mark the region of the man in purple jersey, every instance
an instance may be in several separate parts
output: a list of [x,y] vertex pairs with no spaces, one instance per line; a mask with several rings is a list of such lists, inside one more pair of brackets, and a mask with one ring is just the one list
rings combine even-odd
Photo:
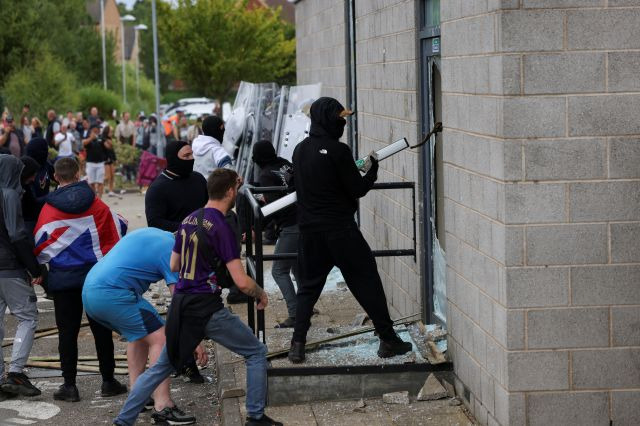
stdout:
[[133,425],[144,404],[156,387],[170,375],[173,370],[180,368],[195,355],[199,363],[206,362],[206,354],[196,350],[201,340],[206,337],[211,339],[245,358],[247,373],[246,409],[247,413],[246,426],[283,425],[263,414],[266,403],[267,375],[266,348],[243,322],[224,307],[216,274],[216,263],[220,261],[224,263],[237,287],[244,293],[258,301],[257,309],[264,309],[268,303],[267,295],[243,269],[235,236],[232,230],[225,220],[226,213],[234,206],[241,180],[235,171],[228,169],[217,169],[208,177],[207,186],[209,200],[204,207],[186,217],[178,228],[170,263],[171,269],[180,272],[180,277],[176,285],[166,325],[167,343],[156,363],[138,378],[114,424],[124,426]]

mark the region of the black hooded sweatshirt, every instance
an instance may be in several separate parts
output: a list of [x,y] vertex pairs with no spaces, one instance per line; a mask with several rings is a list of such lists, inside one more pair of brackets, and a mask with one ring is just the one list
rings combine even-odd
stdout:
[[208,200],[207,184],[201,173],[193,172],[193,160],[182,160],[178,158],[177,153],[187,143],[178,141],[168,143],[166,149],[167,169],[152,182],[147,191],[145,198],[145,212],[148,226],[158,228],[170,232],[175,232],[184,218],[206,204]]
[[350,147],[338,141],[343,133],[346,120],[338,115],[345,109],[338,101],[332,98],[323,97],[315,101],[310,108],[311,121],[310,136],[297,145],[293,154],[294,182],[297,194],[298,220],[301,232],[319,232],[349,227],[355,222],[354,215],[357,209],[357,200],[370,190],[377,178],[377,161],[363,177],[356,167]]
[[[258,186],[268,187],[281,186],[288,186],[289,182],[286,181],[286,175],[291,174],[293,170],[290,162],[276,155],[275,149],[270,141],[259,141],[254,146],[252,160],[259,166],[258,181]],[[276,213],[273,218],[278,228],[293,226],[297,223],[297,215],[295,206],[290,206]],[[286,195],[286,193],[272,193],[264,194],[266,202],[270,203]]]
[[21,176],[24,166],[20,160],[12,155],[0,154],[0,277],[7,278],[27,278],[26,270],[34,277],[41,276],[40,267],[33,253],[34,243],[33,235],[25,228],[22,214],[21,197],[23,190],[21,186]]

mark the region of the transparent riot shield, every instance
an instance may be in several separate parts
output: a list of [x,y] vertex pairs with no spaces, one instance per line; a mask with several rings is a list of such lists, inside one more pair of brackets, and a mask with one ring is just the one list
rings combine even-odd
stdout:
[[256,85],[252,83],[241,81],[232,110],[225,124],[225,132],[223,140],[223,146],[228,153],[236,160],[238,156],[239,150],[245,135],[247,116],[251,114],[254,95]]
[[293,86],[289,88],[283,88],[281,96],[281,104],[286,107],[280,109],[282,110],[281,118],[277,124],[276,129],[279,136],[277,139],[276,152],[281,157],[291,161],[294,149],[296,145],[308,136],[310,125],[309,111],[312,103],[320,97],[321,89],[321,83],[299,86]]
[[244,135],[240,144],[236,161],[236,169],[246,182],[254,184],[256,180],[254,175],[256,170],[251,159],[254,144],[261,140],[267,140],[273,143],[274,139],[274,132],[277,122],[277,117],[279,109],[280,95],[280,91],[279,86],[275,83],[262,83],[255,84],[250,104],[250,113],[246,115]]

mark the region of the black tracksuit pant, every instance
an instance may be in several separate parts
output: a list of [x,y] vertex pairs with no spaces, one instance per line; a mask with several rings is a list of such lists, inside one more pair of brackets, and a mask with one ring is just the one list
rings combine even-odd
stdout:
[[[75,384],[77,372],[78,350],[78,345],[77,341],[83,314],[82,289],[65,291],[52,292],[54,303],[56,324],[59,331],[59,341],[58,348],[60,356],[62,373],[66,384]],[[97,356],[99,363],[99,368],[103,381],[109,381],[114,379],[115,362],[114,357],[114,346],[112,338],[112,331],[88,317],[89,324],[94,337]]]
[[333,266],[337,266],[341,271],[349,289],[372,321],[381,339],[386,340],[393,339],[396,335],[393,329],[393,323],[390,317],[383,287],[371,249],[362,235],[356,224],[352,223],[340,229],[320,232],[309,232],[301,231],[299,239],[298,256],[298,275],[300,280],[298,284],[296,322],[292,341],[305,342],[314,306],[322,291],[327,277]]

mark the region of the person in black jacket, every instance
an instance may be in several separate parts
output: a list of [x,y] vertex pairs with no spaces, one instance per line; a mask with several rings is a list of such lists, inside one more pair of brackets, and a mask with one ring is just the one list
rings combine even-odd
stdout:
[[44,205],[46,197],[49,193],[52,180],[54,173],[53,167],[48,160],[48,146],[46,140],[40,137],[33,137],[27,145],[25,154],[37,162],[38,166],[37,172],[34,181],[24,187],[25,191],[22,201],[22,205],[25,224],[30,232],[32,233],[41,210]]
[[[258,181],[258,186],[268,187],[279,186],[287,186],[286,176],[294,173],[290,161],[277,156],[273,145],[269,140],[258,141],[254,146],[252,159],[259,166]],[[272,275],[276,283],[281,291],[287,305],[288,315],[287,319],[277,324],[276,328],[294,327],[297,306],[296,299],[296,291],[291,278],[291,272],[299,283],[295,259],[290,260],[278,260],[273,262]],[[277,239],[274,250],[274,254],[291,253],[297,253],[299,232],[297,222],[295,206],[290,206],[275,214],[273,218],[276,227]],[[269,193],[264,195],[264,202],[270,203],[282,197],[284,193],[279,194]]]
[[33,179],[36,172],[23,173],[23,163],[12,155],[0,154],[0,342],[4,337],[4,317],[7,306],[18,323],[7,377],[3,380],[4,363],[0,361],[0,390],[5,393],[28,396],[36,396],[41,394],[40,390],[31,384],[23,370],[32,347],[38,314],[36,305],[37,299],[32,284],[42,284],[42,274],[41,269],[33,253],[33,238],[24,225],[21,206],[22,185]]
[[145,212],[148,225],[171,232],[175,232],[185,217],[206,204],[208,198],[205,178],[200,174],[192,170],[194,162],[192,149],[186,142],[176,141],[167,144],[166,151],[167,167],[150,185],[145,196]]
[[313,308],[320,295],[329,272],[336,265],[341,271],[349,289],[371,319],[380,339],[378,357],[390,357],[408,352],[412,347],[411,343],[402,341],[395,333],[388,309],[385,294],[372,251],[358,228],[354,218],[358,204],[357,200],[370,190],[377,178],[378,164],[376,158],[370,157],[372,166],[363,177],[356,167],[351,151],[347,145],[340,142],[346,123],[345,117],[351,114],[336,99],[323,97],[313,103],[310,110],[311,120],[310,136],[297,145],[293,155],[294,183],[297,194],[298,220],[300,231],[298,255],[298,287],[296,321],[288,359],[295,364],[305,359],[304,348]]

